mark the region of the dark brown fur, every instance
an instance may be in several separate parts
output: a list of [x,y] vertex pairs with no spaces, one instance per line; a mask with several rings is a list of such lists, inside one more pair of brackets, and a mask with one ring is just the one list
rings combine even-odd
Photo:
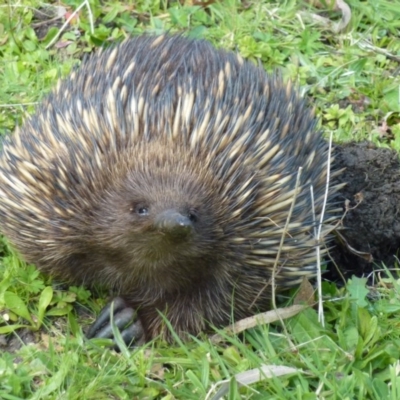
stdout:
[[[157,310],[164,312],[178,333],[197,333],[205,329],[208,322],[218,326],[269,308],[271,275],[276,263],[278,289],[295,285],[305,276],[315,275],[315,223],[311,205],[310,184],[313,188],[317,222],[320,217],[325,191],[329,147],[315,128],[316,122],[306,103],[291,86],[234,54],[216,50],[204,41],[193,41],[180,36],[134,38],[117,47],[100,52],[86,62],[46,98],[35,114],[5,143],[0,160],[0,219],[2,231],[28,262],[34,263],[42,270],[72,282],[86,284],[101,283],[113,288],[138,310],[148,338],[161,333],[161,319]],[[167,209],[193,221],[192,232],[183,238],[166,233],[155,223]],[[277,255],[294,192],[299,167],[303,167],[298,195],[279,260]],[[330,230],[331,205],[329,201],[322,231],[323,239]]]

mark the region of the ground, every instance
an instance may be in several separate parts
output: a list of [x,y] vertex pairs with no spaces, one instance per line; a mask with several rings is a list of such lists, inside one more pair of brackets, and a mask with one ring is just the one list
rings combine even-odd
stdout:
[[400,246],[400,222],[399,218],[400,204],[400,165],[398,153],[390,149],[376,147],[373,143],[365,141],[360,143],[350,143],[336,146],[334,151],[335,157],[334,164],[337,169],[345,168],[338,176],[337,180],[346,185],[339,191],[338,198],[339,204],[343,207],[343,211],[347,209],[341,225],[338,230],[340,234],[336,248],[332,253],[336,261],[346,276],[359,275],[371,272],[374,266],[381,268],[383,263],[388,267],[392,267],[397,261],[396,253]]

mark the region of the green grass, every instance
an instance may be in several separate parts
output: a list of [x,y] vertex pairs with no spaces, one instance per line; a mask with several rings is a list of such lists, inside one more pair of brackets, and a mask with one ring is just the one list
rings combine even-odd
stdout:
[[[87,326],[105,302],[106,293],[62,285],[41,274],[32,266],[27,266],[0,241],[0,335],[0,359],[0,399],[211,399],[221,387],[221,381],[226,379],[226,399],[400,399],[400,280],[395,276],[379,277],[368,287],[366,279],[353,278],[346,287],[339,288],[326,281],[323,286],[326,327],[322,327],[314,310],[309,309],[285,322],[285,329],[278,323],[247,331],[243,338],[232,337],[213,345],[206,336],[173,346],[157,341],[135,350],[116,353],[104,346],[105,341],[86,341],[82,333],[82,326]],[[81,8],[78,19],[71,22],[52,46],[45,48],[55,37],[62,23],[34,19],[41,2],[34,0],[8,1],[0,6],[0,133],[10,133],[54,85],[58,78],[66,75],[82,56],[101,45],[121,40],[132,33],[173,31],[208,39],[218,47],[239,51],[245,57],[261,63],[269,70],[281,67],[284,76],[297,82],[314,104],[327,136],[332,132],[335,141],[370,139],[380,145],[400,150],[400,39],[400,6],[393,1],[375,0],[364,1],[348,0],[353,18],[344,32],[334,34],[327,25],[318,24],[311,16],[317,13],[338,22],[338,13],[317,10],[300,1],[244,1],[225,0],[204,8],[171,1],[90,1],[90,14],[86,6]],[[292,373],[267,379],[239,388],[235,380],[235,374],[258,368],[262,365],[276,365],[294,368]],[[63,7],[72,12],[82,4],[80,0],[64,0]],[[93,15],[94,29],[91,33],[89,14]],[[42,36],[39,40],[35,31],[40,28]]]

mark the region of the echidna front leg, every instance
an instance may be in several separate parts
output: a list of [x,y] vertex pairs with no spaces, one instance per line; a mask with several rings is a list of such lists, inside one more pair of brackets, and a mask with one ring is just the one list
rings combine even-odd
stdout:
[[136,311],[127,304],[121,297],[117,297],[102,309],[97,319],[90,327],[86,335],[88,339],[95,338],[114,338],[111,322],[111,312],[113,312],[113,321],[116,327],[120,330],[122,338],[126,344],[140,345],[145,342],[145,335],[142,323],[137,317]]

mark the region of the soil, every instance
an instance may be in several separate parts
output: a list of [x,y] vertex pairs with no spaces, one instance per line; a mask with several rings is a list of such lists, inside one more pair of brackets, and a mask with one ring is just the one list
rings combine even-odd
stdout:
[[338,244],[331,255],[346,277],[353,275],[359,276],[369,272],[376,268],[382,268],[382,261],[389,269],[397,260],[396,254],[400,246],[400,166],[399,155],[394,151],[384,148],[378,148],[370,142],[363,142],[359,143],[351,143],[336,147],[334,151],[335,158],[334,163],[337,168],[346,168],[338,175],[337,181],[348,184],[339,192],[338,199],[340,204],[346,211],[342,226],[338,231]]
[[13,334],[7,335],[0,335],[0,351],[6,351],[11,353],[15,353],[18,350],[23,346],[32,343],[37,343],[38,339],[32,331],[27,328],[22,328]]

